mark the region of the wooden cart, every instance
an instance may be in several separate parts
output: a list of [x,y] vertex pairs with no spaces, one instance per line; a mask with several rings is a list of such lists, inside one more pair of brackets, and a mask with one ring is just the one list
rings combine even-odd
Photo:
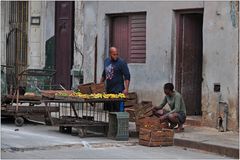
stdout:
[[90,128],[91,129],[101,130],[104,135],[107,135],[109,118],[108,117],[108,111],[103,109],[103,104],[106,102],[120,102],[125,100],[123,99],[103,99],[105,98],[97,99],[83,99],[79,98],[63,97],[55,97],[55,100],[44,100],[44,102],[46,106],[46,108],[50,108],[54,106],[59,106],[60,110],[58,114],[53,114],[49,115],[52,125],[59,126],[59,130],[60,132],[71,133],[72,129],[73,128],[77,129],[78,133],[80,137],[85,137]]
[[[45,120],[47,119],[50,112],[59,112],[59,108],[55,107],[48,108],[47,109],[45,105],[42,105],[42,97],[40,93],[38,91],[38,87],[40,86],[40,82],[38,81],[42,80],[41,84],[43,85],[47,84],[51,86],[52,78],[55,73],[55,71],[51,70],[31,69],[27,69],[18,74],[18,76],[16,82],[12,88],[15,90],[13,92],[11,91],[5,95],[1,96],[1,116],[4,117],[14,117],[15,119],[15,124],[18,126],[22,126],[24,123],[24,119],[31,119],[31,117],[35,117],[39,116],[40,117],[42,116]],[[27,90],[33,91],[33,95],[24,95],[24,93]],[[22,91],[23,87],[25,89],[27,89]]]

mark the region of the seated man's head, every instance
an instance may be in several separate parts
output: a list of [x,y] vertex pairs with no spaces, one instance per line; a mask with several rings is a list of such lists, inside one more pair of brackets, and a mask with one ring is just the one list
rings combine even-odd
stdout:
[[172,94],[174,89],[174,85],[171,83],[166,83],[164,86],[164,93],[168,96],[172,96]]
[[112,60],[116,61],[118,57],[118,55],[117,48],[115,47],[111,47],[109,50],[109,52],[111,60]]

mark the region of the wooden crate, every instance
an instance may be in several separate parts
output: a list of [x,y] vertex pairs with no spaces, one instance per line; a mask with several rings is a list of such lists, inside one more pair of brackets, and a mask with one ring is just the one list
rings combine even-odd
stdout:
[[168,127],[166,123],[160,123],[160,122],[159,118],[155,117],[143,117],[136,120],[136,129],[138,132],[140,128],[155,129],[159,129],[168,128]]
[[126,99],[127,99],[124,104],[125,108],[131,107],[135,106],[138,102],[138,100],[137,93],[135,92],[131,92],[127,94]]
[[96,84],[91,84],[90,89],[91,87],[91,92],[94,93],[102,93],[106,92],[105,89],[105,83],[100,83]]
[[147,141],[149,141],[151,137],[151,130],[149,129],[144,128],[140,128],[139,135],[139,139]]
[[174,134],[173,130],[167,129],[156,129],[140,128],[139,137],[139,144],[141,145],[154,147],[155,146],[166,146],[173,145],[173,140]]
[[[129,107],[129,105],[126,109],[125,107],[125,111],[129,113],[130,115],[130,121],[135,122],[137,123],[138,119],[142,118],[143,117],[147,117],[152,116],[152,102],[148,101],[143,101],[142,103],[138,104],[134,104],[135,102],[131,103],[135,105]],[[125,101],[125,106],[126,108],[126,104],[128,105],[127,101],[126,103]]]
[[129,94],[128,92],[127,99],[132,99],[130,100],[134,99],[137,99],[138,97],[137,98],[137,93],[135,92],[130,92]]
[[171,129],[164,129],[160,130],[152,131],[151,136],[152,138],[156,139],[160,137],[173,137],[174,135],[174,131]]
[[151,101],[142,101],[140,105],[139,103],[138,106],[136,108],[136,113],[135,111],[136,119],[138,119],[142,117],[148,117],[149,115],[146,116],[145,114],[152,110],[153,106]]
[[128,99],[124,102],[124,106],[127,107],[131,107],[137,104],[137,99]]
[[154,147],[167,146],[171,146],[175,143],[173,141],[165,142],[157,142],[147,141],[139,139],[139,145],[147,146],[150,147]]
[[78,90],[79,89],[81,93],[86,94],[91,94],[92,93],[91,86],[91,85],[95,83],[88,83],[86,84],[82,84],[78,86]]
[[159,119],[158,118],[147,117],[139,119],[138,124],[139,122],[140,128],[155,129],[161,129],[162,127]]
[[127,108],[123,109],[126,110],[124,111],[129,113],[129,121],[131,122],[135,122],[135,108],[133,107],[129,107],[131,108]]

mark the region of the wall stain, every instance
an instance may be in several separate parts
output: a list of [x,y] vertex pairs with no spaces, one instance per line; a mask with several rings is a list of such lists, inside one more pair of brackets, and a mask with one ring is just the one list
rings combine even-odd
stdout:
[[238,27],[238,23],[239,17],[238,18],[239,14],[239,2],[237,1],[231,1],[229,2],[230,8],[230,13],[232,24],[233,27],[237,28]]

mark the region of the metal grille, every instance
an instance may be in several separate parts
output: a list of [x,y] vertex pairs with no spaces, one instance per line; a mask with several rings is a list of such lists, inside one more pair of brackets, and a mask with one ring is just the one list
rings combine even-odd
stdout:
[[9,7],[9,29],[10,31],[7,36],[6,42],[6,62],[7,66],[13,67],[15,69],[7,69],[7,81],[9,85],[14,85],[16,82],[17,75],[27,67],[27,49],[28,37],[27,33],[28,27],[28,2],[26,1],[11,1]]

